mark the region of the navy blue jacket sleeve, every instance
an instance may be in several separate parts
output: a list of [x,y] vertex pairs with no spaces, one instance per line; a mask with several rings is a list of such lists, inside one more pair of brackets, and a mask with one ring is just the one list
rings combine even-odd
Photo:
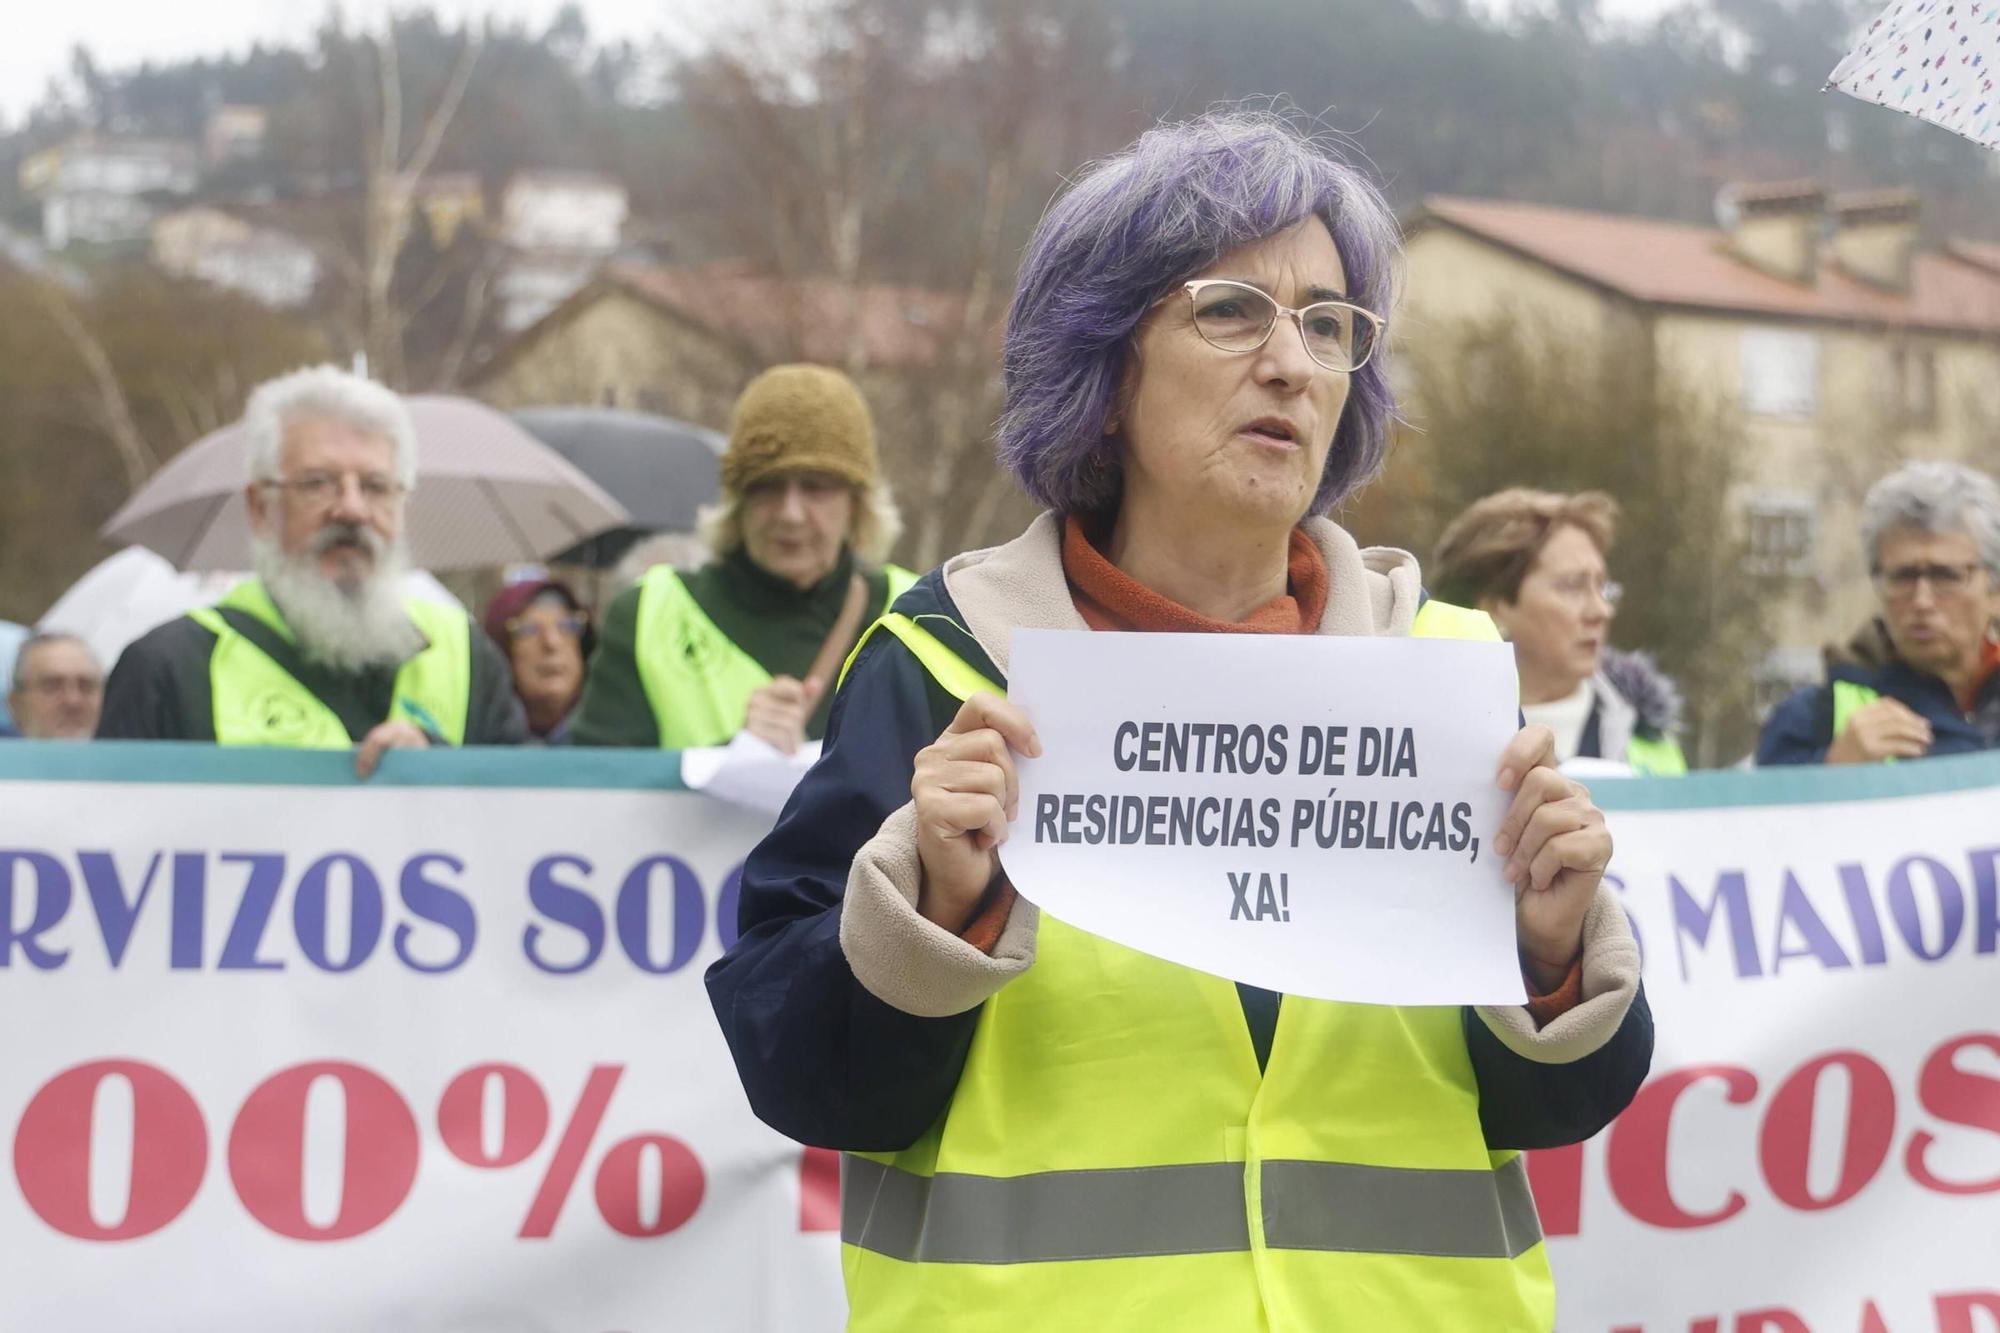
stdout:
[[1580,1142],[1596,1134],[1629,1104],[1650,1069],[1655,1029],[1642,984],[1615,1036],[1591,1055],[1567,1064],[1545,1064],[1526,1059],[1504,1045],[1470,1007],[1463,1011],[1463,1026],[1479,1092],[1482,1130],[1490,1149],[1540,1149]]
[[1823,763],[1831,743],[1831,704],[1826,687],[1809,687],[1795,693],[1774,708],[1760,734],[1755,759],[1757,766],[1805,765]]
[[957,1085],[977,1021],[977,1008],[948,1018],[921,1018],[893,1008],[868,993],[854,977],[839,942],[842,900],[852,858],[888,815],[908,802],[915,753],[937,738],[922,666],[888,634],[877,634],[856,662],[834,703],[822,758],[799,785],[775,828],[749,856],[742,875],[738,941],[706,974],[709,994],[754,1112],[777,1131],[808,1145],[845,1150],[897,1152],[920,1138],[944,1111]]

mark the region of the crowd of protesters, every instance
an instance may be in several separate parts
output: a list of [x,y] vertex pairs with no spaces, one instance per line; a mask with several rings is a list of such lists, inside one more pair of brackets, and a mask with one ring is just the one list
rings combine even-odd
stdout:
[[[248,407],[253,578],[220,602],[148,632],[125,651],[108,679],[82,638],[60,633],[33,634],[16,651],[7,701],[13,735],[36,739],[169,739],[312,746],[355,744],[364,774],[386,749],[448,744],[718,745],[745,731],[787,755],[824,735],[838,669],[865,631],[915,580],[885,559],[901,524],[878,468],[872,420],[858,388],[838,371],[799,364],[761,374],[740,397],[721,464],[722,503],[703,517],[710,562],[690,573],[659,564],[610,601],[600,624],[570,583],[546,575],[503,586],[472,631],[452,612],[404,596],[403,501],[414,479],[416,439],[400,399],[376,385],[328,367],[302,371],[262,386]],[[1881,478],[1863,502],[1861,532],[1878,607],[1847,642],[1827,649],[1825,681],[1782,701],[1763,725],[1757,765],[1869,762],[2000,748],[2000,484],[1956,462],[1912,462]],[[1479,500],[1447,526],[1425,571],[1428,589],[1442,600],[1484,610],[1516,649],[1524,717],[1551,728],[1561,760],[1603,759],[1649,776],[1687,771],[1677,738],[1680,694],[1647,655],[1611,647],[1621,588],[1608,574],[1619,508],[1613,496],[1513,488]]]
[[[478,622],[400,591],[407,566],[403,516],[419,446],[402,400],[384,388],[330,367],[301,370],[260,387],[247,408],[252,578],[220,601],[143,634],[106,673],[81,637],[35,633],[16,650],[0,737],[165,739],[357,749],[357,770],[368,774],[386,749],[451,744],[707,747],[746,732],[786,755],[824,736],[839,669],[866,631],[916,580],[886,560],[901,523],[879,468],[870,409],[851,379],[825,367],[793,365],[765,371],[740,396],[720,465],[722,502],[702,516],[709,562],[688,573],[657,564],[596,616],[570,582],[544,575],[505,585]],[[1867,494],[1857,538],[1868,558],[1876,611],[1846,642],[1827,648],[1824,682],[1800,690],[1769,713],[1753,759],[1757,765],[1875,762],[2000,748],[2000,483],[1963,464],[1923,460],[1884,475]],[[1609,574],[1619,506],[1611,495],[1512,488],[1477,501],[1448,525],[1423,573],[1431,595],[1485,612],[1516,651],[1524,718],[1550,728],[1561,761],[1601,761],[1593,771],[1684,774],[1678,690],[1646,654],[1612,647],[1621,589]]]
[[[250,579],[130,643],[106,677],[81,640],[36,634],[17,653],[7,704],[21,735],[350,750],[362,779],[392,750],[455,746],[761,747],[781,759],[827,747],[741,875],[740,936],[707,977],[751,1106],[797,1140],[844,1149],[861,1208],[846,1271],[856,1326],[929,1328],[957,1309],[1033,1326],[1058,1292],[1079,1326],[1236,1326],[1270,1294],[1340,1304],[1368,1326],[1549,1326],[1552,1282],[1517,1150],[1581,1142],[1619,1113],[1647,1073],[1653,1039],[1633,934],[1605,875],[1612,842],[1581,771],[1684,774],[1677,690],[1645,656],[1616,651],[1615,497],[1512,488],[1479,500],[1446,527],[1431,560],[1358,544],[1328,515],[1382,464],[1394,409],[1380,343],[1398,233],[1366,178],[1272,118],[1213,116],[1159,128],[1082,175],[1049,209],[1027,250],[1010,320],[1000,460],[1047,511],[1014,540],[918,576],[885,562],[899,529],[861,389],[831,368],[781,365],[754,378],[735,405],[700,569],[651,568],[597,614],[569,582],[543,575],[504,586],[479,615],[406,596],[407,514],[421,443],[399,395],[330,366],[299,370],[258,387],[245,408]],[[1512,885],[1526,1005],[1457,1010],[1335,1005],[1208,977],[1048,919],[1015,892],[995,853],[1013,815],[1014,755],[1039,752],[1033,719],[999,693],[1014,628],[1506,639],[1515,648],[1523,723],[1492,777],[1511,803],[1495,842]],[[1868,763],[2000,747],[2000,485],[1961,464],[1916,461],[1877,480],[1861,511],[1876,614],[1763,728],[1756,763]],[[1337,1246],[1242,1232],[1245,1152],[1266,1192],[1303,1191],[1269,1216]],[[1036,1236],[985,1223],[997,1199],[1003,1213],[1092,1218]],[[1353,1176],[1377,1207],[1325,1209],[1323,1181]],[[1171,1270],[1148,1264],[1190,1234],[1222,1238]],[[1070,1180],[1056,1207],[1035,1191],[1050,1173]]]
[[[879,467],[872,415],[856,383],[832,368],[793,364],[764,371],[739,396],[720,466],[721,502],[702,515],[708,562],[689,572],[657,564],[597,612],[568,581],[544,575],[503,586],[479,618],[406,595],[406,509],[421,448],[404,400],[384,387],[328,366],[299,370],[258,387],[246,407],[251,577],[220,600],[144,633],[113,664],[96,662],[84,640],[57,632],[32,635],[16,652],[0,734],[37,739],[150,739],[354,749],[364,777],[390,748],[523,744],[684,748],[723,745],[742,734],[788,756],[824,737],[842,667],[867,632],[918,580],[886,560],[901,523]],[[2000,485],[1957,462],[1908,462],[1869,490],[1856,537],[1867,557],[1876,610],[1846,643],[1827,649],[1825,679],[1772,709],[1753,755],[1756,765],[1875,762],[2000,748]],[[1516,650],[1523,717],[1550,730],[1558,759],[1579,771],[1684,774],[1678,690],[1647,655],[1613,648],[1621,588],[1609,575],[1619,509],[1614,496],[1511,488],[1479,500],[1448,524],[1422,574],[1427,595],[1484,613]],[[1044,495],[1086,536],[1104,521],[1103,467],[1091,491]],[[1288,327],[1300,316],[1265,299],[1238,340]],[[1238,324],[1254,289],[1195,292],[1183,299],[1221,301]],[[1297,323],[1302,355],[1314,335]]]

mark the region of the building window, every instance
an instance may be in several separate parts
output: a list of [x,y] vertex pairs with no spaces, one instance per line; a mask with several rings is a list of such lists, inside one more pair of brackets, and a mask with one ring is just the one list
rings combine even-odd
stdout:
[[1822,676],[1822,666],[1818,655],[1810,648],[1779,648],[1771,651],[1753,670],[1754,697],[1757,716],[1762,720],[1774,708],[1798,690],[1819,683]]
[[1935,426],[1937,418],[1937,372],[1935,354],[1931,348],[1903,343],[1892,348],[1890,389],[1897,419],[1905,427],[1924,428]]
[[1809,496],[1793,492],[1765,491],[1752,493],[1745,501],[1744,517],[1750,567],[1753,573],[1793,577],[1812,575],[1817,514]]
[[1741,368],[1745,409],[1754,414],[1780,417],[1809,418],[1817,414],[1819,343],[1813,334],[1777,329],[1745,329],[1741,336]]

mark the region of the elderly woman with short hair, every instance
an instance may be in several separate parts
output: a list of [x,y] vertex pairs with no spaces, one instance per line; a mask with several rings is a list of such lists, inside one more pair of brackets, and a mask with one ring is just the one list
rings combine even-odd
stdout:
[[739,941],[708,975],[711,995],[755,1111],[792,1138],[844,1150],[843,1251],[853,1329],[1548,1329],[1553,1283],[1518,1149],[1574,1142],[1600,1130],[1628,1101],[1646,1072],[1652,1041],[1632,937],[1602,877],[1610,841],[1587,793],[1555,771],[1547,731],[1528,728],[1504,752],[1495,779],[1517,794],[1497,840],[1518,899],[1518,947],[1535,1002],[1511,1009],[1399,1009],[1279,996],[1150,957],[1040,914],[1008,884],[994,852],[1016,810],[1012,754],[1038,751],[1033,721],[1001,696],[1012,628],[1407,636],[1429,621],[1486,623],[1468,612],[1426,613],[1415,561],[1397,550],[1363,550],[1324,514],[1379,466],[1393,406],[1380,351],[1397,231],[1377,191],[1322,147],[1269,116],[1217,115],[1158,128],[1088,172],[1050,207],[1027,252],[1009,322],[1001,459],[1049,511],[1010,544],[957,557],[921,580],[862,646],[836,704],[826,754],[743,871]]
[[1759,738],[1758,765],[1867,763],[2000,749],[2000,483],[1960,463],[1911,462],[1876,482],[1863,502],[1861,534],[1878,600],[1878,612],[1846,645],[1828,649],[1826,683],[1800,691],[1774,709]]
[[1430,570],[1432,588],[1439,596],[1486,611],[1516,651],[1524,718],[1550,728],[1560,762],[1592,758],[1650,776],[1685,774],[1687,764],[1674,734],[1681,712],[1679,691],[1646,655],[1612,651],[1607,636],[1620,599],[1619,585],[1609,579],[1607,560],[1615,538],[1618,504],[1604,492],[1559,493],[1512,487],[1476,501],[1449,524],[1439,540]]

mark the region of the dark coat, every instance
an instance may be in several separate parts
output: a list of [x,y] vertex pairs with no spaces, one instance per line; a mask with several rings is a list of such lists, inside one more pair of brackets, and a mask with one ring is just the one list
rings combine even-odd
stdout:
[[1846,645],[1828,650],[1826,683],[1798,691],[1775,708],[1761,730],[1755,761],[1761,766],[1823,763],[1834,738],[1834,682],[1850,682],[1897,700],[1927,720],[1934,734],[1929,756],[1971,753],[2000,747],[2000,671],[1988,676],[1970,713],[1963,711],[1947,683],[1906,663],[1895,652],[1885,627],[1878,618],[1863,629]]

